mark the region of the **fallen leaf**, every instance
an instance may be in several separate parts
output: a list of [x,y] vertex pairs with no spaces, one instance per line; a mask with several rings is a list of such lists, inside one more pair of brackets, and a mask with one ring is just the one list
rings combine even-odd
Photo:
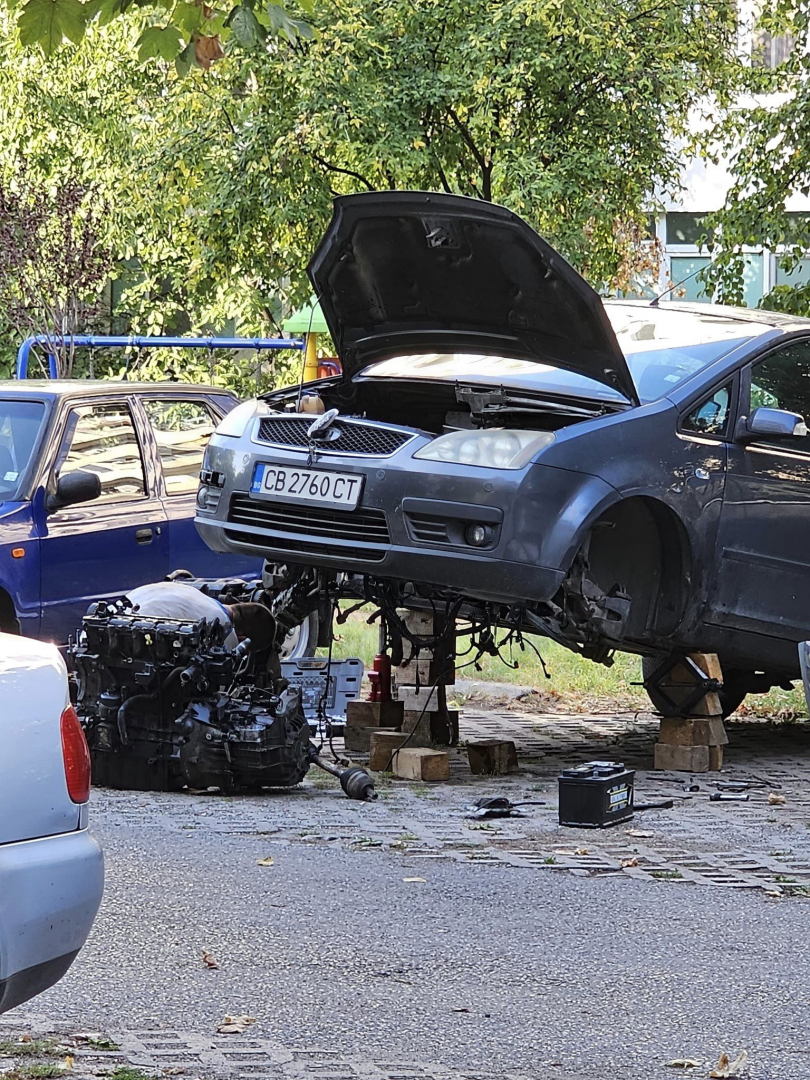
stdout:
[[636,867],[640,864],[636,857],[621,860],[621,867],[624,868]]
[[714,1069],[709,1073],[709,1077],[718,1080],[731,1080],[740,1076],[743,1070],[747,1069],[748,1059],[748,1054],[746,1050],[742,1050],[734,1060],[730,1061],[729,1057],[726,1053],[722,1053],[718,1062]]
[[427,883],[427,880],[421,877],[406,877],[401,880],[406,883]]
[[640,838],[650,838],[655,835],[653,831],[631,828],[627,828],[627,835],[628,835]]
[[23,1034],[25,1035],[21,1036],[19,1041],[22,1043],[27,1043],[32,1041],[32,1036],[28,1034]]
[[218,1026],[217,1032],[224,1034],[234,1034],[243,1033],[249,1025],[255,1023],[255,1018],[247,1015],[234,1016],[226,1015],[222,1024]]
[[780,899],[784,896],[783,892],[779,889],[772,889],[768,890],[765,890],[764,895],[771,898]]
[[74,1063],[74,1057],[71,1055],[66,1055],[63,1061],[63,1065],[65,1069],[73,1069]]
[[671,1068],[688,1069],[701,1067],[703,1063],[695,1059],[689,1058],[680,1058],[666,1063],[667,1067]]
[[265,867],[274,866],[274,860],[270,855],[262,859],[257,860],[257,865]]
[[768,801],[770,805],[783,805],[786,803],[786,799],[784,795],[772,792],[768,796]]
[[578,856],[584,856],[589,854],[589,849],[583,847],[575,849],[574,854]]
[[219,969],[219,964],[213,955],[203,948],[202,953],[203,964],[209,969]]

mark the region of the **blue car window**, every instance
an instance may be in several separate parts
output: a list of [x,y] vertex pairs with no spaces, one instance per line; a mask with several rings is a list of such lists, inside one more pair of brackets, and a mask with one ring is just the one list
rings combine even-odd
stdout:
[[136,433],[128,407],[124,405],[111,404],[78,407],[72,410],[68,423],[66,441],[62,447],[58,469],[59,477],[80,470],[96,473],[100,477],[102,494],[96,502],[121,502],[145,497],[146,491],[143,463]]
[[6,399],[0,401],[0,499],[11,500],[17,496],[20,481],[28,465],[41,428],[46,407],[42,402]]
[[172,496],[196,493],[199,482],[199,474],[205,449],[216,424],[205,404],[199,401],[144,399],[143,404],[152,425],[161,461],[167,495]]

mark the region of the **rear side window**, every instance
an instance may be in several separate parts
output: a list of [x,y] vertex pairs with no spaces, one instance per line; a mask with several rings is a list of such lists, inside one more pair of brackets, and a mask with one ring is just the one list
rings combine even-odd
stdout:
[[169,496],[183,495],[196,492],[205,448],[216,425],[211,413],[204,403],[197,401],[147,399],[142,402],[152,425],[161,460],[166,490]]
[[682,430],[689,433],[718,436],[726,436],[728,429],[731,395],[731,383],[719,389],[690,412],[681,425]]
[[59,458],[58,473],[60,477],[79,470],[96,473],[101,481],[101,498],[93,502],[118,502],[144,498],[146,491],[143,464],[135,428],[128,407],[123,404],[81,406],[71,410],[68,416],[67,430]]

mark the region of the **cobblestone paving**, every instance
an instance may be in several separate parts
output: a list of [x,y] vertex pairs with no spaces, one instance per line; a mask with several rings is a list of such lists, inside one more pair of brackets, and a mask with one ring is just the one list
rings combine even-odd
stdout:
[[[647,714],[589,716],[467,710],[462,718],[462,739],[501,737],[515,740],[522,768],[518,774],[496,780],[470,776],[463,747],[451,752],[451,782],[446,784],[418,785],[380,778],[378,803],[352,804],[316,769],[299,789],[241,798],[98,791],[95,812],[123,825],[137,818],[139,827],[267,836],[269,845],[294,843],[341,844],[356,850],[379,847],[411,863],[439,858],[590,876],[614,875],[684,884],[763,889],[774,896],[810,892],[810,791],[806,779],[810,765],[810,724],[782,724],[757,721],[730,722],[724,773],[697,775],[651,771],[650,767],[658,720]],[[557,823],[557,775],[562,767],[597,758],[620,760],[636,770],[636,802],[674,798],[675,809],[637,814],[632,822],[605,830],[561,829]],[[541,800],[545,805],[525,807],[526,817],[482,823],[466,819],[466,809],[475,798],[500,793],[514,800]],[[748,802],[709,802],[718,780],[749,781]]]
[[[17,1041],[21,1036],[54,1042],[54,1053],[18,1059],[23,1069],[30,1071],[51,1062],[62,1067],[71,1080],[89,1080],[93,1077],[115,1076],[117,1070],[128,1067],[144,1077],[226,1077],[235,1080],[409,1080],[550,1080],[587,1080],[584,1074],[563,1069],[560,1062],[540,1063],[533,1074],[450,1069],[445,1066],[397,1059],[377,1060],[362,1055],[348,1055],[329,1049],[288,1047],[272,1040],[251,1037],[249,1033],[233,1036],[212,1036],[166,1028],[103,1033],[118,1047],[114,1050],[88,1049],[84,1032],[78,1036],[63,1025],[55,1026],[44,1020],[21,1021],[5,1018],[0,1020],[0,1040]],[[15,1059],[0,1057],[0,1076]]]

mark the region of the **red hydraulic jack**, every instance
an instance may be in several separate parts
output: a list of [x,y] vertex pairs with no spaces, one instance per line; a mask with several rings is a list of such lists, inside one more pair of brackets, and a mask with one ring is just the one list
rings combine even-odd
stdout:
[[381,617],[379,633],[379,653],[374,657],[372,668],[368,673],[370,688],[369,700],[373,702],[388,702],[392,701],[391,676],[391,660],[386,651],[386,623]]

